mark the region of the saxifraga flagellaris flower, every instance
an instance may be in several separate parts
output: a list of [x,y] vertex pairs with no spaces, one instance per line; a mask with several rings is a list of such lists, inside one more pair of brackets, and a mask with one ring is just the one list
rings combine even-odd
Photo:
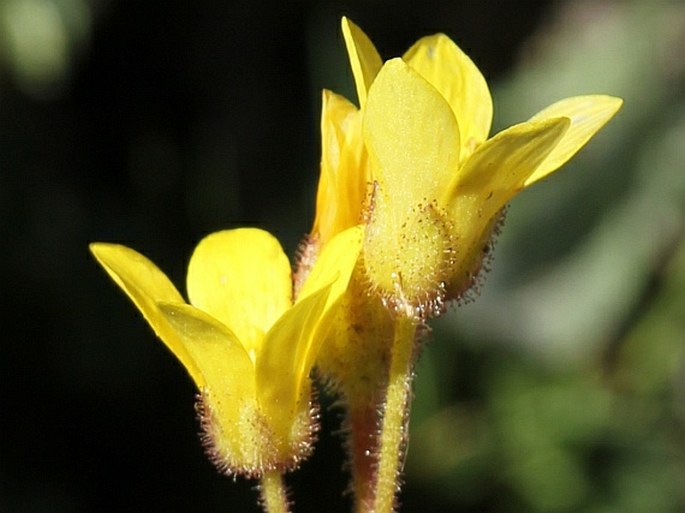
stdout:
[[361,228],[350,228],[331,240],[319,257],[296,302],[292,301],[292,278],[290,264],[278,241],[268,233],[258,229],[245,228],[212,233],[199,243],[190,260],[187,277],[189,305],[169,280],[151,261],[133,250],[116,244],[94,243],[90,247],[97,260],[136,305],[156,333],[187,370],[199,390],[199,410],[208,454],[222,472],[260,478],[265,472],[289,470],[310,453],[317,418],[311,398],[310,372],[323,338],[317,331],[344,292],[357,259],[361,242]]
[[555,103],[523,122],[488,138],[492,117],[492,100],[485,80],[473,62],[444,34],[423,37],[400,58],[392,59],[381,66],[377,52],[368,38],[357,26],[343,20],[353,72],[363,111],[363,140],[369,155],[374,191],[370,204],[363,253],[365,273],[373,286],[393,307],[413,312],[420,317],[441,312],[444,301],[459,297],[472,286],[502,209],[516,194],[555,171],[580,150],[615,114],[622,104],[622,99],[601,95],[570,97]]

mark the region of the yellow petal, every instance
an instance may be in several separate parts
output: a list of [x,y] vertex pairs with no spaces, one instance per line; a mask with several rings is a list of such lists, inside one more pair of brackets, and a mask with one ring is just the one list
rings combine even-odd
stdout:
[[407,209],[438,197],[438,193],[446,187],[457,168],[459,153],[459,129],[451,109],[439,92],[400,59],[392,59],[383,66],[370,91],[364,118],[363,133],[372,163],[373,175],[386,202],[395,206],[394,210],[403,215]]
[[160,302],[158,306],[161,314],[174,331],[196,363],[204,378],[205,386],[210,389],[221,405],[227,418],[237,414],[239,401],[255,399],[255,372],[251,359],[234,333],[220,322],[201,310],[190,305],[184,304]]
[[268,436],[256,397],[255,373],[252,362],[241,343],[231,331],[211,316],[189,305],[159,303],[159,310],[198,365],[202,378],[200,412],[206,446],[210,457],[222,471],[254,474],[264,470],[263,466],[272,465],[275,457],[271,449],[272,439]]
[[552,173],[574,156],[618,111],[623,103],[621,99],[613,97],[600,95],[592,95],[567,98],[551,105],[532,117],[530,121],[535,121],[558,117],[568,117],[571,121],[571,125],[561,140],[533,174],[525,182],[526,187]]
[[447,206],[451,220],[451,229],[454,236],[451,276],[445,280],[449,296],[458,297],[473,284],[473,277],[478,273],[493,230],[497,223],[497,214],[514,195],[523,188],[526,180],[560,140],[570,124],[569,118],[554,118],[549,120],[519,124],[499,133],[479,147],[466,162],[456,177],[454,185],[449,188],[446,196],[442,200]]
[[360,107],[363,108],[366,102],[367,93],[382,65],[382,60],[375,47],[366,34],[356,25],[344,16],[341,22],[343,34],[357,90]]
[[545,159],[559,142],[570,125],[570,119],[562,117],[549,119],[543,121],[527,122],[513,126],[499,133],[478,148],[465,164],[456,177],[453,195],[477,195],[483,202],[494,203],[493,212],[498,210],[517,192],[522,189],[527,179]]
[[521,123],[499,133],[478,148],[468,160],[456,178],[455,188],[450,188],[450,195],[446,201],[450,208],[457,232],[460,234],[461,244],[467,244],[476,239],[480,239],[482,229],[489,224],[492,218],[515,194],[523,188],[526,181],[562,138],[570,123],[569,118],[555,118],[542,121]]
[[[269,356],[261,356],[263,376],[266,381],[270,372],[275,372],[277,368],[292,369],[292,390],[286,393],[289,401],[296,400],[300,397],[303,381],[307,380],[326,335],[313,323],[330,323],[330,318],[347,289],[352,274],[356,266],[363,240],[363,226],[359,225],[348,229],[335,236],[323,249],[302,288],[298,296],[296,306],[283,317],[272,329],[264,346],[263,353]],[[289,341],[288,330],[297,330],[297,324],[301,324],[301,331]],[[301,308],[300,303],[307,303],[310,314]],[[277,329],[286,330],[282,333],[277,333]],[[275,390],[270,396],[276,397]]]
[[363,242],[364,227],[360,225],[348,229],[335,236],[323,249],[298,295],[297,302],[301,301],[332,283],[326,304],[319,325],[302,362],[301,375],[307,376],[311,369],[337,313],[340,304],[347,291],[353,273],[357,265]]
[[185,367],[199,388],[205,384],[197,366],[181,340],[177,336],[176,332],[172,330],[157,306],[155,302],[162,301],[170,303],[184,303],[183,299],[177,290],[165,275],[149,260],[139,253],[127,247],[115,244],[99,243],[94,243],[89,246],[92,253],[110,276],[130,298],[143,315],[158,336]]
[[486,81],[475,64],[450,38],[443,34],[437,34],[420,39],[404,54],[403,59],[439,91],[450,105],[457,120],[461,137],[461,157],[462,161],[473,152],[475,148],[487,139],[491,126],[493,111],[492,100]]
[[298,295],[297,302],[301,301],[313,293],[333,283],[326,306],[326,311],[346,292],[351,275],[355,268],[361,249],[363,238],[363,226],[359,225],[348,229],[335,236],[323,249]]
[[318,244],[324,246],[336,234],[360,222],[370,180],[367,155],[362,139],[361,130],[362,113],[351,103],[343,97],[325,90],[323,96],[321,125],[322,145],[321,172],[317,195],[316,215],[312,231]]
[[311,366],[311,362],[315,356],[311,354],[312,350],[312,339],[325,307],[331,288],[330,284],[324,288],[314,292],[297,303],[280,318],[266,335],[262,349],[256,359],[256,382],[260,406],[270,424],[279,436],[285,437],[292,427],[296,416],[301,411],[302,401],[309,399],[303,396],[308,390],[305,386]]
[[197,246],[190,260],[187,278],[188,293],[191,304],[215,317],[233,331],[249,352],[254,354],[263,335],[291,304],[292,285],[290,264],[277,239],[265,231],[251,228],[218,231],[204,238]]

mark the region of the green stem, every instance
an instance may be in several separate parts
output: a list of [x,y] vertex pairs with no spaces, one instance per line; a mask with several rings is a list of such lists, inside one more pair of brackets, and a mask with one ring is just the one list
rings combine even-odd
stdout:
[[265,513],[288,513],[289,511],[287,496],[282,473],[275,471],[268,471],[262,476],[259,488],[261,497],[261,502]]
[[373,513],[390,513],[394,511],[396,494],[400,486],[400,480],[407,439],[408,417],[411,393],[411,369],[413,361],[413,353],[417,323],[412,318],[400,315],[396,318],[388,385],[382,423],[374,499]]

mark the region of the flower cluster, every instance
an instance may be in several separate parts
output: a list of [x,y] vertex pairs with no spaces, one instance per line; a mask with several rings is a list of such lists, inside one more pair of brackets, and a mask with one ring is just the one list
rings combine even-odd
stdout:
[[572,157],[620,108],[621,99],[598,95],[567,98],[548,107],[526,121],[490,136],[493,107],[487,83],[475,65],[445,34],[421,38],[401,57],[383,62],[371,41],[356,25],[343,18],[342,27],[356,85],[359,107],[332,92],[324,91],[321,124],[322,152],[316,216],[295,273],[277,240],[265,231],[248,228],[216,232],[201,240],[190,259],[187,277],[188,303],[152,261],[121,245],[97,243],[90,246],[98,261],[135,304],[156,333],[187,370],[199,390],[198,409],[209,456],[223,472],[261,478],[264,507],[271,512],[288,510],[281,482],[272,478],[294,467],[310,453],[317,423],[310,373],[315,364],[346,406],[353,485],[358,511],[392,512],[406,440],[412,369],[417,353],[416,334],[428,319],[442,313],[446,302],[460,298],[474,285],[507,202],[520,191],[552,173]]

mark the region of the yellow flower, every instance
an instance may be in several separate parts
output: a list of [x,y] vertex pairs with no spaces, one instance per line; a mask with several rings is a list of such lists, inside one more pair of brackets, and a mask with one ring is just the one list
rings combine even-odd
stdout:
[[294,305],[292,299],[292,281],[290,264],[277,240],[266,232],[256,229],[239,229],[216,232],[203,239],[194,251],[188,267],[187,286],[190,305],[186,303],[171,282],[152,262],[133,250],[120,245],[99,243],[91,244],[91,250],[101,265],[136,305],[156,333],[185,367],[200,391],[199,410],[209,455],[222,471],[257,476],[272,470],[283,471],[293,467],[310,452],[316,421],[312,405],[309,375],[323,338],[317,333],[345,290],[358,256],[362,235],[359,227],[341,233],[325,247]]
[[[368,151],[369,165],[337,172],[338,179],[358,187],[359,177],[371,176],[374,192],[368,206],[363,256],[365,274],[374,289],[396,310],[424,317],[432,313],[439,313],[445,300],[458,297],[471,287],[478,272],[503,208],[514,195],[553,172],[571,158],[620,108],[622,99],[598,95],[574,97],[559,101],[529,119],[488,138],[492,117],[492,101],[486,82],[473,62],[444,34],[421,38],[402,57],[383,63],[370,40],[358,27],[343,18],[342,25],[361,106],[363,150],[349,147],[339,149],[339,154]],[[327,194],[328,210],[343,210],[341,195]],[[358,135],[348,135],[345,141],[358,141]]]

